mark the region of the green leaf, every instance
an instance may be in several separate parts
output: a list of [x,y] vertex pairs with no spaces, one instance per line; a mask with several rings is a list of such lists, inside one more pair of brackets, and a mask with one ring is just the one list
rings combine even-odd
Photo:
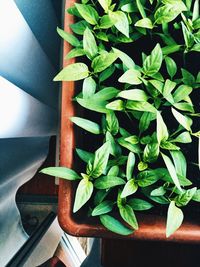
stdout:
[[193,22],[193,28],[195,29],[199,29],[200,27],[200,17],[194,21]]
[[95,36],[100,40],[107,42],[109,42],[109,40],[107,34],[104,32],[98,32],[94,34],[96,35]]
[[121,91],[118,95],[119,97],[131,100],[138,101],[147,101],[149,97],[147,95],[143,90],[139,89],[129,89],[131,90],[127,90]]
[[194,21],[199,18],[199,0],[195,0],[192,14],[192,21]]
[[179,110],[188,112],[193,113],[195,112],[192,104],[184,102],[180,102],[182,103],[174,103],[173,105],[175,108]]
[[189,95],[192,91],[193,90],[192,87],[191,87],[187,85],[180,85],[176,90],[173,95],[173,96],[175,103],[182,101],[180,100],[185,100]]
[[112,12],[110,10],[109,14],[110,20],[114,22],[114,25],[118,30],[119,31],[127,37],[129,37],[129,24],[128,19],[125,13],[121,11],[118,11]]
[[135,64],[133,60],[125,53],[120,50],[113,47],[112,49],[114,52],[123,63],[128,69],[132,69],[135,68]]
[[96,205],[96,206],[103,202],[105,198],[109,193],[111,191],[107,190],[98,190],[96,194],[95,193],[94,201],[94,205]]
[[110,141],[110,154],[114,156],[115,157],[119,156],[121,153],[121,149],[117,143],[116,143],[114,138],[110,132],[108,130],[106,133],[106,141]]
[[156,131],[157,135],[157,140],[160,145],[161,141],[166,141],[168,139],[169,135],[167,127],[163,120],[163,119],[159,111],[157,111],[157,118],[156,123],[157,121],[157,127]]
[[175,200],[177,206],[182,207],[180,206],[185,206],[191,201],[197,190],[197,187],[193,187],[193,188],[187,190],[181,194],[176,197]]
[[151,191],[151,196],[163,196],[166,192],[166,191],[163,186],[161,186]]
[[175,138],[176,139],[171,140],[171,142],[187,143],[191,143],[192,141],[191,136],[189,132],[186,131],[182,133]]
[[86,99],[76,98],[77,102],[83,107],[90,110],[101,113],[107,113],[107,111],[108,111],[106,107],[107,103],[107,102],[98,101],[94,102],[93,98]]
[[[125,4],[121,6],[121,10],[128,13],[137,12],[137,8],[135,4],[136,3],[127,3],[127,4]],[[126,3],[126,0],[125,2]]]
[[130,206],[126,204],[125,206],[120,206],[119,209],[120,214],[123,220],[130,225],[133,229],[138,230],[138,223],[135,215],[134,212]]
[[180,45],[169,45],[162,48],[163,55],[167,55],[180,51],[182,46]]
[[86,28],[90,26],[85,20],[82,20],[78,22],[70,25],[70,27],[74,33],[81,35],[83,35],[84,32]]
[[88,5],[75,3],[75,6],[82,17],[89,23],[93,25],[96,25],[98,21],[99,17],[97,12],[92,6]]
[[179,179],[177,175],[176,170],[170,158],[164,154],[162,152],[161,154],[163,159],[168,170],[173,181],[176,186],[181,192],[183,191],[180,185]]
[[131,206],[132,209],[137,211],[148,210],[152,208],[153,206],[153,205],[146,201],[138,198],[133,198],[128,201],[128,205]]
[[91,173],[88,173],[88,175],[93,176],[91,177],[95,178],[99,177],[105,170],[108,162],[110,151],[110,142],[105,142],[97,151],[96,149],[94,160],[92,167],[92,169]]
[[93,186],[92,182],[86,179],[82,179],[79,183],[79,184],[77,188],[75,198],[73,210],[74,213],[78,211],[90,198],[93,192]]
[[84,32],[83,39],[83,48],[85,52],[88,57],[88,58],[92,60],[97,54],[98,52],[98,48],[96,42],[96,41],[93,34],[91,30],[87,27]]
[[146,196],[153,201],[162,205],[164,205],[169,204],[169,200],[164,196],[151,196],[150,194],[152,190],[152,188],[150,187],[145,187],[143,188],[142,189],[142,193]]
[[57,81],[74,81],[81,80],[89,76],[89,71],[87,65],[83,63],[74,63],[69,65],[60,71],[58,75],[52,80]]
[[134,153],[140,153],[141,151],[140,146],[138,144],[134,145],[129,143],[130,142],[125,141],[124,137],[120,137],[122,138],[118,138],[118,142],[120,145],[120,146],[124,147],[130,151]]
[[184,38],[185,44],[187,48],[188,49],[192,47],[194,43],[194,34],[193,36],[192,32],[190,32],[184,24],[185,23],[181,22],[182,30]]
[[200,52],[200,43],[196,43],[198,44],[194,44],[190,50],[191,51]]
[[136,85],[140,84],[143,82],[140,79],[141,75],[140,71],[132,69],[130,69],[126,71],[118,80],[118,81],[122,83],[126,83]]
[[193,201],[200,202],[200,189],[199,189],[195,191],[195,193],[192,198]]
[[135,183],[134,179],[130,179],[125,185],[123,189],[121,194],[121,198],[124,198],[135,193],[137,191],[138,187],[139,186]]
[[106,127],[109,132],[113,135],[116,135],[118,133],[119,129],[119,123],[117,118],[114,112],[110,111],[112,112],[110,112],[106,114],[106,119],[107,125]]
[[131,152],[130,152],[128,156],[128,158],[126,168],[126,176],[127,180],[130,180],[133,176],[133,171],[135,164],[135,154]]
[[143,102],[137,101],[128,100],[126,106],[127,109],[135,110],[139,111],[148,112],[156,113],[156,108],[154,106],[147,102]]
[[173,108],[171,109],[173,114],[175,118],[186,130],[191,131],[191,119],[189,119],[189,117],[183,115],[179,112],[177,111]]
[[83,49],[81,48],[75,48],[73,49],[66,55],[65,59],[69,59],[85,55],[85,53]]
[[109,215],[101,215],[100,218],[101,223],[109,230],[115,233],[122,235],[129,235],[133,233],[133,230],[131,230],[123,225],[123,224],[111,216]]
[[139,165],[137,166],[139,171],[142,171],[147,169],[148,168],[148,164],[145,162],[141,161],[137,164]]
[[87,77],[85,80],[84,78],[82,91],[83,95],[83,98],[86,99],[91,98],[95,93],[96,87],[96,83],[92,77]]
[[175,102],[174,101],[171,95],[171,93],[176,86],[176,83],[168,79],[165,81],[165,82],[163,90],[163,96],[171,103]]
[[145,187],[153,184],[159,180],[160,178],[154,170],[147,170],[140,172],[137,177],[137,182],[140,187]]
[[80,43],[78,39],[73,35],[67,32],[66,32],[58,27],[57,26],[57,31],[60,36],[66,41],[71,44],[71,45],[76,47],[80,45]]
[[100,189],[108,189],[116,186],[125,184],[125,182],[122,178],[114,176],[104,176],[100,177],[96,179],[94,184],[95,188]]
[[88,163],[88,162],[93,160],[94,158],[94,154],[84,150],[76,148],[76,152],[81,159],[85,162]]
[[112,102],[110,102],[110,103],[106,105],[106,108],[111,110],[120,111],[124,109],[124,105],[122,100],[116,100]]
[[168,141],[162,141],[160,145],[160,147],[167,150],[174,151],[180,150],[180,147],[179,147]]
[[153,25],[151,20],[148,18],[144,18],[142,19],[137,21],[134,25],[134,26],[139,27],[150,29],[153,29]]
[[93,59],[92,64],[92,68],[93,68],[95,73],[101,72],[107,68],[112,65],[117,58],[116,54],[111,52],[109,53],[105,52],[101,54]]
[[112,2],[112,0],[98,0],[99,3],[102,7],[106,13],[107,13]]
[[165,5],[158,8],[155,13],[154,17],[157,24],[167,23],[175,19],[181,12],[186,11],[187,11],[187,9],[185,5],[182,1],[173,1],[173,3],[169,3]]
[[195,79],[194,75],[193,75],[188,71],[182,68],[181,71],[183,79],[182,77],[182,79],[183,83],[189,86],[193,87],[194,83],[195,83]]
[[101,73],[99,75],[99,82],[102,82],[106,80],[114,73],[115,69],[115,65],[114,64],[112,65],[106,69]]
[[114,87],[105,87],[94,95],[92,97],[94,101],[104,101],[109,100],[116,97],[118,95],[119,91],[119,90]]
[[143,158],[144,162],[152,163],[156,161],[158,157],[159,153],[159,147],[158,143],[154,143],[156,142],[148,144],[145,147],[143,154]]
[[68,168],[64,167],[47,167],[49,168],[45,168],[40,171],[42,173],[53,176],[60,178],[66,179],[69,180],[77,180],[82,178],[74,171]]
[[108,213],[108,212],[112,211],[114,203],[112,201],[106,200],[102,202],[94,208],[91,215],[93,216],[97,216]]
[[141,18],[145,18],[146,16],[146,15],[143,4],[141,1],[142,0],[136,0],[136,4],[141,16],[143,17]]
[[152,51],[150,55],[146,57],[143,64],[143,68],[145,75],[152,75],[158,72],[161,66],[163,57],[161,48],[159,44],[158,43]]
[[133,136],[129,136],[125,138],[125,141],[129,142],[129,143],[134,145],[139,143],[139,139],[137,135],[131,135]]
[[112,27],[114,25],[114,21],[112,20],[111,19],[108,15],[105,15],[101,17],[100,24],[99,28],[103,29],[107,29]]
[[141,117],[140,120],[139,125],[139,129],[140,133],[141,133],[147,130],[151,122],[152,118],[152,116],[153,114],[149,112],[144,112]]
[[157,35],[161,37],[162,41],[166,44],[165,45],[169,46],[172,45],[177,45],[177,44],[173,37],[168,33],[163,34],[161,33],[157,33]]
[[100,134],[101,132],[100,126],[96,123],[86,119],[78,117],[71,117],[70,119],[73,123],[87,131],[90,132],[94,134]]
[[166,236],[167,238],[171,236],[181,225],[184,217],[182,210],[176,207],[175,202],[176,201],[171,201],[168,210],[167,217],[166,232]]
[[119,172],[119,168],[116,164],[115,166],[112,166],[109,171],[107,175],[110,176],[118,176]]
[[187,163],[185,158],[182,152],[180,151],[170,151],[171,156],[172,156],[175,167],[176,173],[184,177],[188,176],[187,175]]

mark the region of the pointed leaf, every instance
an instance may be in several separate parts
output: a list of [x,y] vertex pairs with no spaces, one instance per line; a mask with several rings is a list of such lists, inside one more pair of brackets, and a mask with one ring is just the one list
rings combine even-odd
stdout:
[[167,168],[174,183],[178,189],[182,192],[182,189],[180,185],[179,179],[177,175],[176,170],[170,158],[164,154],[162,152],[161,154]]
[[95,94],[96,87],[96,83],[92,77],[87,77],[85,80],[84,78],[82,91],[83,95],[83,98],[86,99],[90,98],[91,97]]
[[138,187],[138,185],[136,184],[134,179],[130,179],[126,184],[123,189],[121,194],[121,198],[124,198],[135,193],[137,191]]
[[53,176],[64,179],[71,180],[77,180],[82,178],[75,172],[75,171],[65,167],[47,167],[49,168],[45,168],[40,171],[42,173]]
[[147,95],[143,90],[139,89],[129,89],[131,90],[127,90],[121,91],[118,95],[119,97],[131,100],[138,101],[146,101],[148,100],[148,96]]
[[126,83],[130,84],[137,85],[142,83],[141,79],[140,81],[141,73],[137,70],[132,69],[128,70],[117,80],[122,83]]
[[96,25],[98,21],[99,16],[98,15],[97,11],[91,6],[90,5],[82,4],[75,3],[75,6],[82,17],[89,23],[93,25]]
[[91,59],[92,59],[96,56],[98,52],[98,48],[96,42],[96,41],[93,34],[91,30],[87,27],[84,32],[83,39],[83,48],[87,56]]
[[81,80],[89,76],[89,71],[87,65],[83,63],[74,63],[69,65],[60,71],[60,72],[54,79],[54,81],[74,81]]
[[127,37],[129,37],[129,24],[128,19],[125,13],[121,11],[116,11],[114,12],[109,12],[109,16],[112,22],[113,20],[114,24],[114,25],[118,30],[119,31]]
[[128,156],[128,158],[126,168],[126,176],[127,180],[130,180],[133,176],[133,171],[135,164],[135,154],[131,152],[130,152]]
[[71,44],[71,45],[76,47],[80,45],[80,43],[78,39],[73,35],[67,32],[66,32],[58,27],[57,26],[57,31],[60,36],[66,41]]
[[96,179],[94,184],[95,188],[100,189],[106,189],[111,188],[116,186],[125,184],[125,182],[122,178],[114,176],[102,176],[104,177],[100,177]]
[[171,201],[168,209],[167,218],[166,232],[166,236],[167,238],[171,236],[181,225],[184,217],[182,210],[177,207],[176,206],[174,201]]
[[158,72],[161,66],[163,57],[161,48],[159,44],[157,44],[149,56],[147,56],[144,62],[143,67],[144,72],[146,75],[150,75],[154,74]]
[[78,117],[71,117],[70,119],[73,123],[89,132],[93,133],[94,134],[100,134],[101,132],[100,126],[96,123],[86,119]]
[[110,141],[106,142],[97,150],[96,150],[93,164],[92,171],[90,174],[93,178],[97,178],[98,177],[103,173],[106,168],[107,165],[110,152]]
[[167,127],[163,120],[163,119],[159,111],[157,111],[157,121],[156,119],[157,125],[157,131],[156,129],[158,143],[160,144],[162,140],[163,142],[163,140],[166,141],[168,139],[169,135]]
[[130,229],[126,227],[120,222],[111,216],[109,215],[101,215],[100,218],[101,223],[109,230],[115,233],[122,235],[128,235],[133,233],[133,230]]
[[76,191],[75,200],[73,210],[74,213],[78,211],[90,198],[93,192],[93,186],[92,182],[86,179],[82,179],[79,184]]
[[119,207],[119,211],[121,216],[125,222],[129,224],[133,229],[138,230],[138,223],[135,215],[134,212],[130,206],[126,204],[127,205]]
[[134,26],[139,27],[150,29],[153,29],[153,25],[151,20],[148,18],[144,18],[142,19],[137,21],[134,25]]
[[182,115],[181,113],[177,111],[173,108],[172,107],[172,112],[175,118],[186,130],[191,131],[191,119],[186,116]]
[[101,54],[93,59],[92,64],[92,68],[93,68],[95,73],[101,72],[107,68],[112,65],[117,58],[117,55],[114,53],[110,53],[112,52],[108,53],[105,52]]
[[94,208],[91,215],[93,216],[97,216],[108,213],[108,212],[112,211],[114,204],[112,201],[106,200],[102,202]]

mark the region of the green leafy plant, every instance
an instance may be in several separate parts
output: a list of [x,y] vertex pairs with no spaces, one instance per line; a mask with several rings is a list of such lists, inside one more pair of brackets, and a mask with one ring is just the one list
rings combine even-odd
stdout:
[[[57,28],[58,34],[73,47],[66,56],[66,60],[81,57],[76,62],[65,67],[53,80],[58,81],[72,81],[83,80],[82,88],[74,98],[77,103],[94,115],[94,120],[77,116],[70,119],[74,124],[90,134],[98,137],[95,151],[86,151],[77,147],[76,153],[85,164],[85,168],[79,174],[73,170],[63,167],[53,167],[45,168],[40,172],[77,182],[77,186],[74,203],[73,212],[77,211],[84,206],[88,206],[88,216],[98,217],[100,222],[109,230],[122,235],[128,235],[139,228],[137,220],[137,212],[168,207],[166,227],[166,237],[172,235],[181,225],[184,217],[183,213],[184,207],[194,201],[200,202],[200,191],[197,178],[193,173],[199,172],[200,164],[200,156],[199,103],[197,99],[199,95],[200,74],[196,70],[192,73],[189,58],[195,58],[200,50],[200,24],[198,0],[160,0],[122,0],[118,1],[106,0],[83,0],[66,10],[78,19],[71,26],[72,34]],[[193,153],[194,157],[190,158],[188,153]],[[137,51],[141,45],[141,51]]]

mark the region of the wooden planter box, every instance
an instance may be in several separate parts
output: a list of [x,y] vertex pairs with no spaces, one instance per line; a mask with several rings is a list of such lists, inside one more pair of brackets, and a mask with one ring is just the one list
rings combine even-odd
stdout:
[[[166,218],[156,215],[137,215],[139,226],[139,230],[128,236],[120,236],[106,230],[103,226],[96,224],[91,224],[86,221],[84,222],[79,222],[74,216],[72,212],[74,193],[72,182],[60,178],[59,193],[58,218],[62,229],[69,234],[76,236],[101,237],[104,238],[123,238],[143,240],[168,241],[191,243],[200,243],[200,225],[191,221],[184,221],[183,225],[167,240],[165,236]],[[60,151],[60,166],[65,166],[71,168],[73,165],[73,158],[75,143],[75,137],[74,128],[69,118],[75,114],[74,108],[72,100],[74,94],[75,86],[75,82],[62,82],[62,96],[61,119],[61,128]],[[66,32],[71,32],[69,25],[75,22],[73,16],[66,14],[65,17],[65,23],[64,28]],[[63,55],[66,55],[70,51],[71,47],[68,43],[64,42],[64,46]],[[66,9],[73,5],[77,0],[68,0],[66,3]],[[66,60],[63,61],[65,66],[74,62],[74,58],[66,62]]]

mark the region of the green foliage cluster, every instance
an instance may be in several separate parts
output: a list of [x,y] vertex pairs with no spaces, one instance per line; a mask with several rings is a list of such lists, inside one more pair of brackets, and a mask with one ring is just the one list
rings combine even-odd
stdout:
[[[198,170],[200,158],[200,146],[197,141],[200,137],[199,124],[199,102],[196,106],[200,81],[200,73],[191,73],[187,68],[186,59],[188,55],[195,58],[200,49],[200,30],[199,1],[183,0],[121,0],[117,1],[109,0],[83,0],[66,10],[78,19],[71,27],[74,35],[57,28],[58,34],[73,47],[65,59],[81,57],[81,63],[77,58],[76,63],[67,66],[53,79],[57,81],[72,81],[83,80],[82,89],[75,98],[78,104],[92,113],[99,113],[102,117],[101,122],[79,117],[72,117],[71,122],[94,135],[99,135],[102,141],[96,151],[87,151],[77,148],[76,152],[86,166],[85,170],[80,174],[70,169],[63,167],[50,167],[42,170],[43,173],[78,182],[74,203],[73,212],[76,212],[90,200],[88,214],[99,218],[100,222],[109,230],[122,235],[128,235],[139,228],[135,212],[149,210],[155,205],[168,205],[166,228],[167,238],[178,229],[184,219],[182,208],[192,201],[200,202],[200,192],[195,183],[198,179],[188,168],[188,163]],[[134,57],[137,52],[135,48],[145,41],[144,51],[140,55],[141,64],[136,64]],[[193,143],[193,151],[196,161],[191,163],[185,154],[189,143]],[[150,48],[150,53],[146,54],[145,47]],[[135,49],[130,53],[131,44]],[[125,51],[129,46],[129,54]]]

